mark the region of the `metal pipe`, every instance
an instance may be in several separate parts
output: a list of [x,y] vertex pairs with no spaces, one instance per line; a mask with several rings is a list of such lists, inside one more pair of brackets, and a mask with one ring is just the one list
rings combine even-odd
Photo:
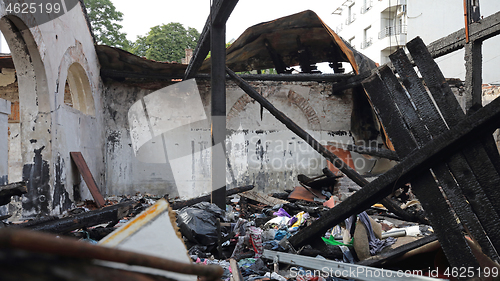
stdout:
[[220,278],[223,274],[223,270],[220,266],[214,265],[208,265],[188,264],[148,255],[95,245],[68,238],[57,238],[52,235],[44,233],[18,229],[7,228],[0,230],[0,249],[18,249],[35,252],[46,253],[76,258],[95,259],[153,268],[184,274],[207,277],[207,280],[215,280]]
[[384,233],[383,232],[381,236],[383,240],[384,239],[388,237],[402,237],[407,235],[406,230],[404,229],[399,229],[392,231],[388,231]]

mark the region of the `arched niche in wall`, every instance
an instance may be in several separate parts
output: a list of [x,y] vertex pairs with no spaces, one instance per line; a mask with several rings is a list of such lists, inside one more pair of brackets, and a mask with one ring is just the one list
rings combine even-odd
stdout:
[[[15,144],[9,144],[10,148],[14,145],[20,148],[18,152],[22,157],[16,162],[19,167],[15,167],[22,175],[22,180],[27,182],[28,193],[24,195],[22,202],[24,217],[50,214],[52,199],[50,164],[52,158],[51,145],[51,106],[45,68],[40,54],[45,48],[40,30],[35,26],[29,29],[24,22],[31,22],[35,20],[31,15],[25,14],[23,19],[13,16],[5,16],[0,19],[0,29],[3,34],[10,49],[15,69],[18,86],[18,95],[13,96],[15,100],[14,105],[18,107],[18,132],[20,136]],[[15,177],[14,181],[21,180]]]
[[85,114],[95,116],[95,110],[94,101],[92,93],[92,89],[90,85],[88,76],[83,68],[79,63],[75,62],[70,66],[68,70],[68,74],[66,82],[67,88],[65,87],[64,99],[64,103],[69,106],[71,106]]
[[91,116],[95,116],[95,106],[93,94],[94,93],[93,88],[94,89],[91,79],[88,65],[82,45],[79,41],[75,41],[75,45],[68,48],[63,56],[62,60],[59,67],[59,83],[58,87],[59,89],[58,100],[64,104],[78,110],[83,113]]

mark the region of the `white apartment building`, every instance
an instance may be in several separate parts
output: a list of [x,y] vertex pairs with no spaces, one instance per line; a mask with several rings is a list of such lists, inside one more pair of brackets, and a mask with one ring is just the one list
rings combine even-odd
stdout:
[[[465,26],[463,0],[335,0],[336,8],[329,23],[333,30],[358,50],[376,62],[382,64],[389,62],[388,56],[398,48],[404,46],[406,42],[418,36],[427,44],[458,30]],[[500,84],[500,72],[498,68],[500,61],[500,37],[495,37],[484,42],[483,49],[483,83]],[[436,59],[445,77],[465,79],[464,52],[462,50],[440,58]],[[480,0],[480,13],[484,17],[500,11],[500,0]]]

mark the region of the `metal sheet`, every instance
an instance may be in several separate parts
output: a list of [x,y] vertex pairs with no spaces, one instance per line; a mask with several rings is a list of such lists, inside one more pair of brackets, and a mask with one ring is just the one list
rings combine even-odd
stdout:
[[431,280],[444,280],[429,277],[410,274],[409,272],[395,271],[352,264],[305,256],[296,255],[287,253],[272,251],[264,249],[263,257],[272,260],[277,257],[280,262],[304,267],[319,271],[318,274],[322,274],[322,276],[329,276],[347,278],[355,280],[377,281],[396,280],[418,281]]

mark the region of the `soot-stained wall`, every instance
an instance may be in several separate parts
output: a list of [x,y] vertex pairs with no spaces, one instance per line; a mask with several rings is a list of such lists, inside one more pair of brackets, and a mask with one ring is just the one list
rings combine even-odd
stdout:
[[[169,110],[182,109],[188,117],[199,115],[200,111],[205,111],[206,119],[182,126],[172,131],[164,133],[151,141],[154,148],[142,152],[140,157],[134,153],[134,140],[131,136],[131,125],[128,112],[132,105],[146,107],[146,103],[136,104],[155,91],[132,87],[116,82],[107,82],[105,91],[106,137],[106,162],[107,172],[106,185],[108,194],[132,194],[136,192],[144,192],[161,195],[168,194],[172,197],[178,196],[186,198],[198,196],[211,190],[210,125],[210,82],[201,79],[197,83],[201,107],[195,103],[187,104],[174,100],[164,107],[165,113],[163,118],[173,118],[167,122],[178,122],[170,114]],[[312,176],[320,175],[327,162],[304,141],[295,135],[232,82],[228,80],[226,89],[227,135],[226,147],[227,167],[227,183],[229,188],[253,183],[258,191],[267,192],[279,191],[297,186],[297,174]],[[253,86],[274,105],[323,144],[332,141],[343,143],[353,143],[351,131],[352,96],[348,91],[342,95],[331,95],[331,84],[311,82],[251,82]],[[367,171],[373,164],[353,154],[357,167],[361,171]],[[158,122],[162,115],[153,117],[145,115],[151,123]]]

